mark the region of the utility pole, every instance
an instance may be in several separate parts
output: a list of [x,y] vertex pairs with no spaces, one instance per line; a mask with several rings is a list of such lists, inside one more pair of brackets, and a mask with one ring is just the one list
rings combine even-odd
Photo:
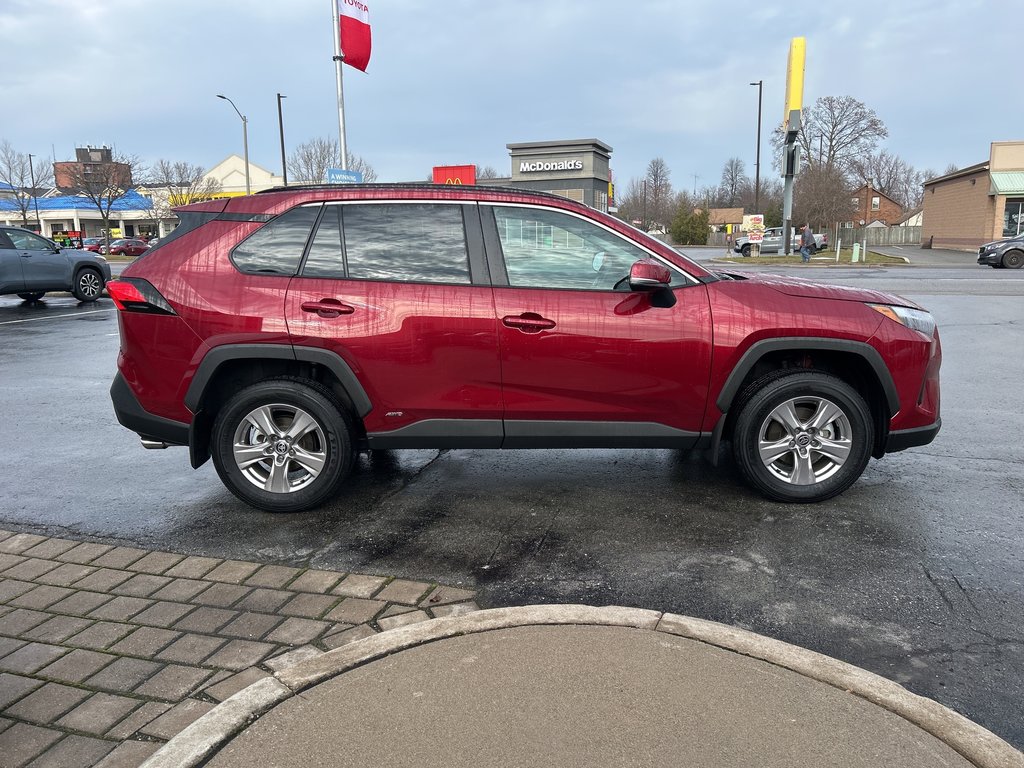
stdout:
[[281,152],[283,184],[286,188],[288,185],[286,158],[284,132],[283,125],[282,100],[287,97],[277,92],[277,102],[279,121],[280,147]]
[[693,193],[694,199],[696,199],[697,189],[697,180],[701,177],[697,174],[693,174],[694,180],[694,184]]
[[38,196],[35,188],[33,154],[28,154],[30,169],[30,181],[32,189],[32,195],[34,206],[38,233],[42,236],[42,230],[38,206]]
[[646,177],[643,181],[643,197],[642,220],[642,228],[645,233],[648,229],[647,222],[647,180]]
[[758,112],[757,125],[756,148],[755,177],[755,197],[754,214],[760,213],[759,198],[760,176],[760,164],[762,107],[763,85],[763,80],[760,80],[755,83],[751,81],[750,86],[757,85],[758,89]]

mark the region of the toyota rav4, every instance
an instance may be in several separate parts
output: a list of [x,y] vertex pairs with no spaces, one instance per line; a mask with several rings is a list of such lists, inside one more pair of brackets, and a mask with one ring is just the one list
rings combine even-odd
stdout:
[[274,512],[310,509],[339,492],[358,451],[373,449],[601,447],[707,449],[715,459],[726,440],[746,481],[775,501],[815,502],[840,494],[858,479],[870,458],[930,442],[939,430],[940,337],[929,312],[894,295],[767,275],[738,275],[711,271],[617,219],[556,195],[500,188],[411,185],[293,187],[179,208],[181,224],[107,286],[119,310],[121,349],[111,394],[119,422],[140,435],[146,447],[188,446],[193,468],[212,458],[224,485],[249,505]]

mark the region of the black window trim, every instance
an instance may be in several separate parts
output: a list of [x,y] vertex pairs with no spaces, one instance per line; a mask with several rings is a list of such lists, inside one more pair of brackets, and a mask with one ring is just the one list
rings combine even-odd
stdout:
[[493,201],[479,201],[479,207],[488,211],[480,215],[485,224],[485,238],[487,258],[491,273],[494,277],[493,286],[533,290],[570,290],[575,292],[599,294],[604,293],[622,293],[613,289],[592,289],[526,286],[512,286],[509,280],[502,247],[493,208],[502,207],[526,208],[565,214],[574,217],[603,229],[611,235],[634,246],[684,278],[684,282],[676,286],[672,286],[672,290],[702,284],[695,277],[637,241],[627,238],[602,222],[573,211],[550,206],[515,202]]
[[[490,285],[490,274],[483,244],[484,239],[476,201],[412,199],[332,200],[322,201],[323,208],[314,224],[306,244],[296,277],[311,280],[341,280],[355,282],[390,283],[414,285],[440,285],[456,287],[477,287]],[[462,217],[467,270],[469,282],[450,282],[417,280],[375,279],[350,276],[348,272],[348,257],[344,234],[345,222],[344,210],[346,206],[357,205],[444,205],[458,209]],[[341,219],[342,237],[341,245],[344,275],[339,277],[331,277],[318,275],[306,276],[304,272],[307,258],[320,225],[328,207],[340,207],[342,211]],[[472,208],[478,211],[475,215]]]

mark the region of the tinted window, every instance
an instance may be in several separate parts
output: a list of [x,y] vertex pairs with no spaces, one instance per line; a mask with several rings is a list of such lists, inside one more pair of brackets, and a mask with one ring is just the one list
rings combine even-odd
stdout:
[[466,284],[470,283],[467,249],[461,208],[453,205],[413,204],[351,205],[343,207],[344,254],[348,277],[354,279]]
[[[628,276],[631,265],[640,259],[649,258],[649,254],[637,246],[595,224],[565,213],[528,208],[495,207],[494,212],[510,284],[514,287],[535,287],[588,290],[613,290],[618,282]],[[673,282],[679,283],[679,276],[673,272]]]
[[232,253],[232,261],[242,271],[272,274],[295,275],[312,227],[321,206],[295,207],[273,219],[237,246]]
[[307,277],[341,278],[345,276],[341,229],[342,206],[328,205],[325,209],[305,262],[302,274]]

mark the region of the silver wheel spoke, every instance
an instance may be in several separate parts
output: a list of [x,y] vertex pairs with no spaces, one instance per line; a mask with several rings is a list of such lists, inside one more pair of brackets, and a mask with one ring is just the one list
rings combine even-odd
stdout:
[[767,467],[791,451],[790,444],[790,439],[789,437],[776,441],[769,441],[761,440],[758,447],[759,453],[762,461]]
[[286,493],[291,489],[288,480],[287,466],[288,462],[281,462],[273,461],[271,469],[264,486],[265,490],[274,493]]
[[797,485],[809,485],[815,483],[816,479],[811,459],[809,454],[802,456],[798,454],[794,454],[795,466],[791,482]]
[[270,406],[264,406],[250,413],[246,418],[264,435],[269,437],[277,434],[277,428],[273,420],[273,415]]
[[249,445],[237,443],[233,447],[234,456],[237,464],[240,469],[244,469],[267,458],[264,452],[265,445]]
[[820,430],[837,418],[843,414],[842,410],[834,404],[828,401],[823,400],[819,402],[817,410],[809,421],[807,426],[816,430]]
[[317,423],[309,414],[304,411],[297,411],[294,419],[291,425],[285,434],[286,437],[290,437],[296,442],[309,432],[318,427]]
[[852,448],[852,440],[831,440],[819,438],[820,447],[815,449],[818,453],[834,462],[835,464],[840,465],[844,464],[848,457]]
[[770,417],[783,425],[790,436],[792,436],[801,429],[803,425],[799,417],[794,409],[794,401],[790,400],[782,404],[772,411]]
[[326,455],[322,453],[310,453],[301,449],[296,447],[292,460],[308,472],[315,477],[321,472],[326,462]]

